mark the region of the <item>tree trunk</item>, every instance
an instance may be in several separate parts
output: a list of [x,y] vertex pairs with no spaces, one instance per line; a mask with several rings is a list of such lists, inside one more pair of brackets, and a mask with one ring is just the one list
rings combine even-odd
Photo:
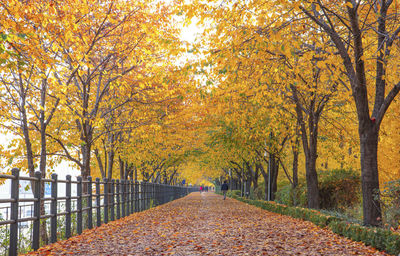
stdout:
[[320,200],[319,196],[318,179],[316,169],[315,162],[312,157],[308,156],[308,158],[306,155],[306,165],[307,167],[306,174],[307,192],[308,208],[320,209]]
[[106,178],[106,176],[103,165],[100,154],[97,148],[94,151],[98,164],[102,178],[102,179]]
[[305,156],[306,164],[306,172],[307,194],[308,208],[320,209],[320,204],[318,182],[318,178],[316,170],[317,149],[318,133],[318,124],[323,108],[324,104],[321,103],[317,110],[315,108],[315,95],[309,104],[308,111],[308,121],[308,133],[306,127],[305,118],[303,115],[303,108],[301,105],[300,100],[298,96],[297,88],[293,85],[291,85],[291,88],[293,95],[294,102],[296,103],[296,111],[297,119],[300,129],[303,148]]
[[320,209],[320,202],[318,182],[318,177],[316,169],[317,151],[317,123],[314,123],[313,127],[311,130],[309,137],[309,147],[306,154],[305,153],[306,159],[306,168],[307,166],[306,172],[307,192],[308,208]]
[[293,198],[293,205],[296,206],[297,204],[297,194],[298,178],[298,158],[299,154],[298,149],[298,145],[299,141],[297,137],[296,140],[296,141],[294,146],[292,146],[293,156],[292,170],[293,176],[292,188]]
[[120,179],[123,180],[125,175],[124,174],[124,160],[123,162],[121,158],[119,158],[120,173]]
[[247,172],[249,177],[248,179],[250,182],[250,187],[252,182],[253,185],[253,188],[256,189],[258,185],[258,178],[259,172],[258,174],[258,169],[253,167],[249,162],[245,161],[247,168],[248,171]]
[[371,225],[378,226],[382,225],[380,205],[379,199],[374,196],[378,196],[377,191],[379,191],[379,180],[377,159],[378,137],[379,132],[372,128],[359,136],[361,144],[360,146],[361,160],[361,170],[362,188],[364,225]]
[[[40,132],[41,151],[40,156],[40,162],[39,169],[41,173],[41,178],[46,178],[46,161],[47,159],[46,128],[45,111],[44,113],[46,100],[47,85],[46,81],[42,81],[41,96],[41,108],[39,112]],[[40,225],[40,236],[42,241],[46,244],[48,244],[48,238],[46,221],[42,221]],[[42,199],[40,206],[40,215],[46,215],[45,208],[45,203]],[[43,199],[45,195],[45,183],[42,181],[40,195]]]
[[279,163],[276,158],[275,155],[272,155],[271,160],[271,168],[270,166],[271,174],[271,197],[271,201],[274,201],[275,199],[275,194],[277,191],[277,182],[279,167]]
[[29,131],[27,117],[25,107],[25,98],[23,98],[22,100],[21,98],[22,104],[21,103],[22,114],[21,112],[22,118],[22,122],[21,126],[24,138],[26,149],[26,154],[27,162],[28,166],[29,176],[32,177],[34,176],[35,168],[34,170],[33,155],[32,146],[29,134]]
[[108,180],[111,180],[112,178],[113,168],[114,160],[115,152],[114,154],[114,150],[112,147],[108,153],[108,159],[107,176]]
[[[137,180],[137,169],[135,166],[134,171],[134,178],[136,182]],[[161,183],[160,181],[159,183]]]
[[259,169],[257,168],[257,164],[254,169],[253,167],[252,170],[252,177],[253,189],[256,190],[258,186],[258,180],[260,173],[259,174]]
[[265,196],[264,200],[267,201],[268,199],[268,174],[265,170],[262,164],[260,162],[259,168],[262,175],[263,176],[265,185],[264,186],[264,192]]
[[87,179],[90,175],[90,168],[91,152],[91,148],[90,144],[86,143],[85,143],[81,146],[82,156],[82,160],[81,175],[83,180],[87,180]]

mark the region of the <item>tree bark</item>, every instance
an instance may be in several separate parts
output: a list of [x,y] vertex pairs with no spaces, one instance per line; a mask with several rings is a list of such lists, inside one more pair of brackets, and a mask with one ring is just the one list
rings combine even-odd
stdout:
[[293,95],[293,100],[296,105],[296,111],[297,119],[299,124],[304,153],[305,153],[306,167],[307,198],[309,208],[320,209],[320,203],[318,183],[318,178],[316,170],[317,151],[318,131],[318,125],[321,113],[323,109],[324,104],[319,104],[319,108],[315,110],[315,98],[312,99],[309,105],[308,112],[308,133],[306,127],[305,118],[303,115],[303,108],[299,99],[297,89],[294,85],[290,85]]
[[275,155],[272,155],[271,160],[271,166],[270,171],[271,169],[271,192],[272,190],[271,196],[271,200],[274,201],[275,199],[275,195],[277,191],[277,181],[279,169],[279,163]]
[[268,175],[263,166],[262,165],[261,163],[259,167],[261,172],[261,173],[264,179],[264,184],[265,182],[264,189],[264,193],[265,197],[264,200],[267,201],[268,199]]
[[376,192],[379,190],[379,184],[378,165],[377,160],[378,138],[378,132],[373,127],[369,130],[367,130],[360,135],[361,169],[362,191],[363,203],[363,207],[364,225],[370,225],[379,226],[382,224],[381,215],[381,209],[379,199],[379,193]]
[[94,151],[98,164],[102,178],[102,179],[106,178],[106,176],[103,165],[100,154],[97,148]]
[[125,176],[124,171],[124,162],[120,157],[119,159],[120,175],[120,179],[123,180]]
[[81,174],[83,180],[87,180],[87,179],[90,175],[90,169],[91,151],[91,145],[89,144],[85,144],[81,146],[82,159]]
[[295,145],[292,146],[293,158],[292,169],[293,177],[292,188],[295,189],[297,188],[298,184],[298,161],[299,157],[298,146],[299,141],[297,137],[296,138]]
[[292,168],[293,178],[292,183],[293,201],[293,205],[296,206],[298,202],[297,201],[297,194],[296,192],[298,184],[298,158],[299,154],[298,149],[299,140],[297,136],[296,135],[295,145],[292,145],[293,159]]
[[107,174],[108,180],[111,180],[112,178],[113,171],[114,159],[115,155],[113,147],[111,147],[110,151],[108,153],[108,163]]

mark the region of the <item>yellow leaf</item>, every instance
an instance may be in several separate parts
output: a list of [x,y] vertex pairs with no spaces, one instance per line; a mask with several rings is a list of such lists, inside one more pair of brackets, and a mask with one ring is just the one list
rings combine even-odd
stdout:
[[350,8],[353,8],[353,6],[351,2],[346,2],[346,6]]

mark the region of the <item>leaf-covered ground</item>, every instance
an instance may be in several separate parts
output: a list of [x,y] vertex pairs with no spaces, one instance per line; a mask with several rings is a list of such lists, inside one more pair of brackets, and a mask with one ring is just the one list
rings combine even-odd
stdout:
[[30,254],[47,255],[182,255],[188,256],[193,255],[385,255],[385,254],[365,245],[339,236],[325,229],[320,228],[311,223],[272,213],[231,199],[223,200],[221,196],[210,193],[193,193],[186,197],[152,209],[121,219],[91,230],[87,230],[81,235],[42,248]]

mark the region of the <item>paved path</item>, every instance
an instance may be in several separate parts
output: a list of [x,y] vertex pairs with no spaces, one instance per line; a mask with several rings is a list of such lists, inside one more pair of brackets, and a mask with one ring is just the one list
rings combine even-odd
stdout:
[[91,230],[86,230],[82,235],[71,238],[40,249],[34,254],[45,255],[181,255],[187,256],[196,255],[337,255],[386,255],[360,243],[351,241],[335,234],[326,229],[322,229],[309,222],[302,221],[273,213],[239,202],[233,199],[222,200],[222,196],[216,195],[210,192],[201,194],[197,192],[186,197],[152,209],[132,215]]

